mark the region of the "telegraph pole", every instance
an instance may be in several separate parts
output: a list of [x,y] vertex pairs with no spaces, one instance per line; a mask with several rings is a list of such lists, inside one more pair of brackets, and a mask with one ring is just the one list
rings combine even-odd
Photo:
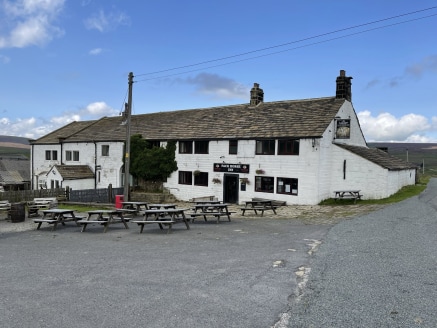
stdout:
[[130,149],[131,127],[131,120],[132,98],[133,74],[131,71],[128,76],[128,101],[125,106],[126,126],[126,144],[125,148],[124,177],[124,201],[129,201],[129,197],[130,167]]

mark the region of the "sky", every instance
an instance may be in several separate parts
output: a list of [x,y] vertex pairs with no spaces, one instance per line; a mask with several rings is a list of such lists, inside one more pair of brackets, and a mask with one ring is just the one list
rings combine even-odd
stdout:
[[249,103],[249,91],[255,82],[263,89],[265,102],[335,96],[335,81],[341,69],[352,78],[352,102],[367,142],[437,142],[437,1],[381,0],[269,0],[223,0],[219,1],[179,0],[0,0],[0,135],[17,136],[36,139],[74,121],[92,120],[121,114],[128,99],[128,73],[135,74],[132,89],[132,114],[138,114]]

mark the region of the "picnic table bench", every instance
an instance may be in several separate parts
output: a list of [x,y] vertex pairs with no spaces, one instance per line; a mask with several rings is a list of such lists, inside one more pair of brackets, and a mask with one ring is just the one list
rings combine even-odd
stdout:
[[0,201],[0,211],[5,212],[6,212],[7,217],[9,217],[11,208],[11,203],[7,200],[4,200]]
[[226,216],[229,222],[232,221],[230,217],[232,213],[236,213],[228,210],[228,204],[225,204],[216,202],[208,203],[200,202],[194,206],[194,212],[188,214],[191,218],[192,223],[198,217],[203,217],[205,222],[207,222],[207,216],[211,216],[216,218],[218,224],[222,216]]
[[150,209],[144,211],[144,220],[135,220],[131,222],[137,223],[140,228],[140,233],[142,233],[145,225],[150,224],[158,224],[160,229],[163,230],[163,225],[168,226],[167,234],[172,231],[172,226],[176,223],[181,221],[185,223],[187,229],[191,229],[190,228],[188,221],[186,218],[185,213],[186,209],[180,208],[162,208],[158,209]]
[[82,226],[81,232],[85,231],[88,224],[99,224],[104,226],[103,232],[106,233],[108,228],[110,224],[121,223],[124,225],[125,229],[129,229],[127,223],[130,219],[123,216],[124,211],[119,209],[112,209],[110,210],[96,210],[88,211],[88,217],[83,219],[77,222]]
[[272,201],[270,200],[252,200],[250,201],[245,201],[245,206],[240,208],[242,212],[242,216],[244,216],[245,212],[248,211],[254,211],[255,214],[258,215],[258,211],[261,212],[261,216],[263,216],[265,210],[266,211],[271,210],[276,216],[276,210],[277,206],[273,205]]
[[57,207],[57,198],[55,197],[48,197],[44,198],[35,198],[31,201],[27,202],[28,212],[28,217],[37,216],[39,216],[39,211],[41,210],[45,210]]
[[353,199],[354,201],[355,204],[357,199],[361,200],[362,194],[360,194],[360,190],[336,190],[338,191],[334,191],[334,200],[336,201],[339,199]]
[[65,225],[65,222],[74,221],[79,227],[78,220],[82,219],[85,217],[75,215],[74,210],[68,209],[49,209],[45,210],[42,210],[43,214],[42,218],[33,219],[33,222],[38,224],[37,229],[38,231],[43,223],[53,224],[52,231],[56,230],[58,223]]

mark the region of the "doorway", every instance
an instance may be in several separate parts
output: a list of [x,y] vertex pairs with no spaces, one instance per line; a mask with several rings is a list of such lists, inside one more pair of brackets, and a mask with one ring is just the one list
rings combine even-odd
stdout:
[[223,201],[226,203],[230,203],[234,204],[238,203],[238,198],[239,194],[238,189],[239,185],[238,182],[238,178],[239,176],[235,174],[224,174],[224,180]]

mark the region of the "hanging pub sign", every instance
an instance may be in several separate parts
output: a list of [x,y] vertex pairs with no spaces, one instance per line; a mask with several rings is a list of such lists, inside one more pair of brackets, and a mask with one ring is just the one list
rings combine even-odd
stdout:
[[336,138],[339,139],[349,139],[350,137],[350,119],[339,119],[338,121],[337,119]]
[[224,172],[243,173],[249,173],[249,165],[247,164],[236,164],[218,163],[214,163],[214,166],[213,171],[216,172]]

